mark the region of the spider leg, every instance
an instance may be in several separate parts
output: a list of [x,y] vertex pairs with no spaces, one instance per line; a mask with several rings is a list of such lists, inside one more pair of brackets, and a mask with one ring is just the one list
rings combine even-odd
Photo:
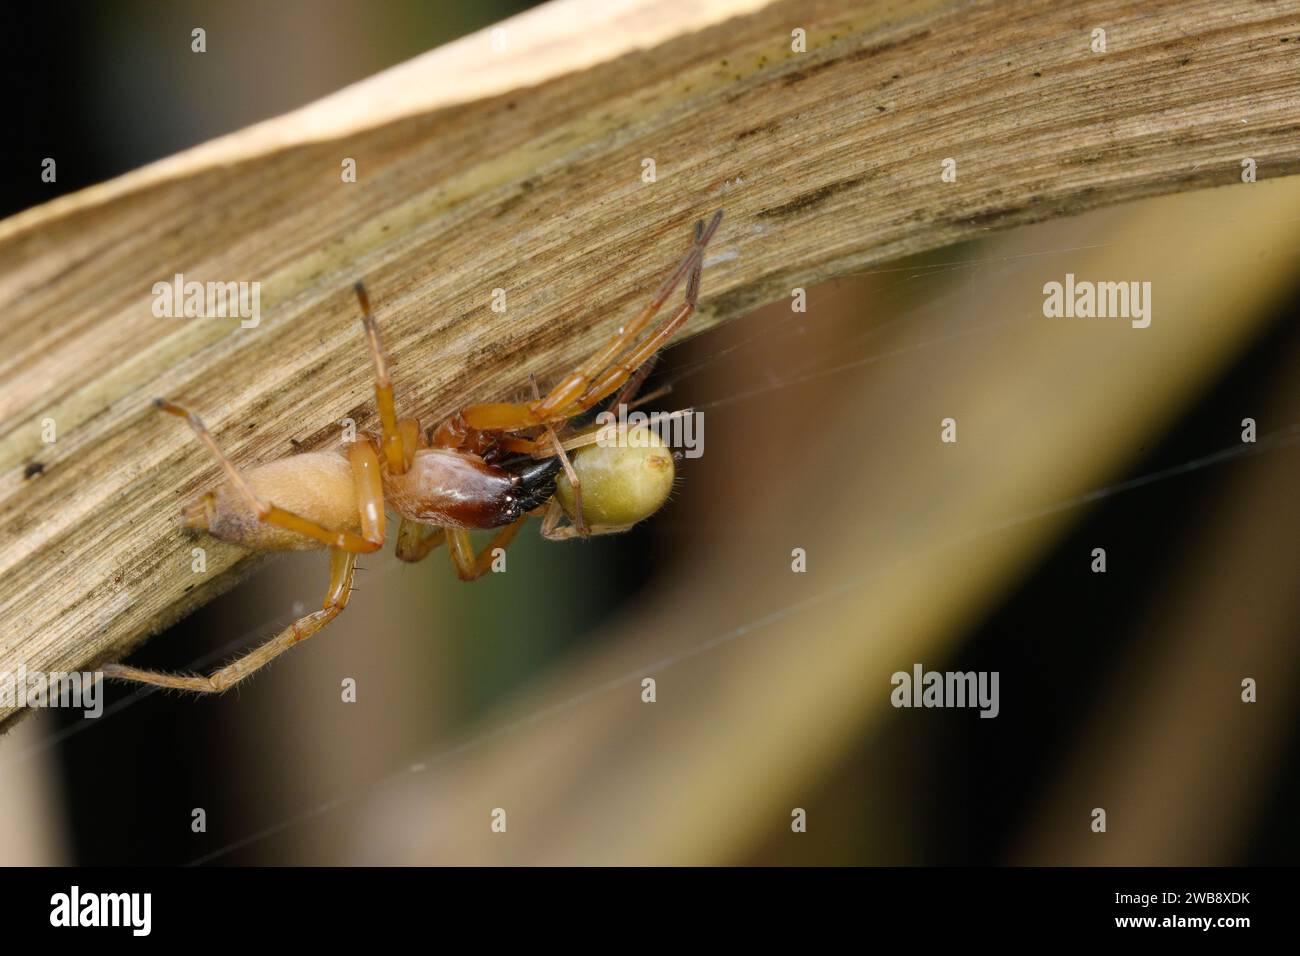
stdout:
[[446,528],[424,525],[402,517],[397,535],[396,554],[399,560],[410,563],[421,561],[433,550],[446,541]]
[[[658,352],[641,366],[606,409],[613,415],[621,404],[631,410],[669,394],[674,390],[671,383],[646,394],[638,394],[645,380],[652,371],[658,359]],[[557,450],[546,433],[534,438],[525,438],[507,434],[498,440],[498,447],[513,453],[529,455],[540,458],[556,456]],[[599,434],[599,428],[564,439],[560,446],[567,452],[595,442]]]
[[446,529],[446,538],[453,563],[461,580],[470,581],[477,579],[489,571],[497,549],[507,548],[529,516],[525,514],[510,524],[503,527],[497,532],[480,553],[475,554],[469,532],[462,529]]
[[[704,249],[720,223],[722,213],[717,211],[706,228],[701,220],[696,222],[692,247],[649,305],[602,349],[555,387],[533,410],[540,416],[551,415],[569,406],[573,401],[589,391],[592,380],[632,343],[663,305],[684,276],[691,276],[698,296],[698,274],[702,264]],[[688,298],[692,281],[688,278]]]
[[[544,427],[545,433],[555,453],[559,458],[570,484],[573,493],[575,517],[573,523],[582,537],[587,537],[587,527],[582,508],[581,483],[568,455],[555,430],[548,422]],[[540,397],[535,376],[530,375],[530,382],[535,399]]]
[[[558,502],[554,502],[556,509],[553,514],[549,509],[545,516],[541,530],[542,536],[548,540],[555,541],[568,540],[578,536],[578,530],[571,524],[562,524],[561,521],[565,514]],[[609,534],[621,533],[631,529],[635,525],[589,525],[587,536],[597,536]]]
[[562,444],[552,428],[548,424],[547,428],[557,455],[561,461],[573,493],[574,515],[573,523],[579,535],[583,537],[588,536],[588,528],[583,511],[580,480]]
[[[629,379],[608,407],[608,411],[616,412],[620,405],[627,405],[633,401],[658,362],[658,353],[655,353],[641,365]],[[655,398],[672,390],[670,385],[653,393]]]
[[532,455],[542,454],[545,449],[552,448],[549,435],[545,433],[535,438],[526,438],[515,436],[506,436],[500,439],[497,444],[502,450],[517,454]]
[[700,283],[701,262],[697,261],[688,279],[685,302],[672,317],[661,325],[648,337],[624,357],[610,365],[601,377],[591,382],[585,392],[571,405],[561,411],[561,416],[567,418],[575,416],[592,407],[614,392],[631,379],[638,370],[661,350],[676,332],[694,313],[697,307]]
[[541,535],[548,540],[560,540],[556,533],[565,516],[564,510],[558,499],[552,498],[547,504],[544,511],[542,524],[540,530]]
[[[529,403],[492,403],[468,406],[460,413],[468,427],[482,431],[508,431],[535,426],[569,417],[565,412],[593,393],[593,383],[636,339],[682,281],[687,279],[689,295],[692,285],[698,298],[698,276],[705,248],[721,222],[722,213],[719,209],[706,225],[701,221],[696,223],[693,243],[690,249],[662,284],[652,300],[633,321],[625,326],[605,345],[580,366],[572,371],[543,398]],[[651,337],[658,345],[644,355],[653,354],[669,337],[661,333],[666,325],[676,330],[689,316],[694,306],[684,314],[680,311]],[[626,380],[625,376],[586,406],[593,404]],[[598,380],[604,384],[610,377],[604,376]],[[639,355],[645,350],[639,349],[630,354]]]
[[398,429],[404,452],[405,468],[409,470],[416,452],[421,446],[420,424],[418,418],[407,418],[398,421]]
[[322,609],[304,615],[275,637],[248,652],[209,676],[171,674],[140,669],[120,664],[109,664],[102,667],[105,677],[200,693],[220,693],[243,680],[293,646],[319,631],[342,611],[348,602],[357,554],[336,548],[331,550],[330,584]]
[[394,394],[386,356],[376,321],[371,311],[368,294],[363,282],[357,281],[354,288],[363,312],[362,320],[375,368],[375,395],[382,431],[382,447],[390,472],[394,474],[401,474],[405,472],[415,449],[408,447],[396,417]]

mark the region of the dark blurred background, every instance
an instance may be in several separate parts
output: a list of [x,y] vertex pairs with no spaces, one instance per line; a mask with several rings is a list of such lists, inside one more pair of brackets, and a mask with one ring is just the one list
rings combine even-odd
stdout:
[[[390,550],[362,563],[388,580],[385,600],[409,602],[403,612],[366,602],[367,578],[343,622],[276,666],[274,675],[215,702],[111,689],[118,712],[90,725],[58,713],[38,715],[0,744],[4,788],[31,785],[49,796],[35,812],[52,834],[14,862],[180,863],[246,839],[372,780],[440,745],[529,682],[580,657],[612,620],[655,612],[644,602],[650,583],[711,536],[731,534],[731,497],[799,456],[798,431],[819,428],[818,412],[840,400],[844,377],[873,375],[874,363],[820,376],[816,372],[889,353],[888,337],[873,332],[882,317],[904,322],[936,300],[954,306],[950,286],[985,268],[979,243],[814,289],[807,316],[774,307],[669,350],[649,387],[675,382],[671,405],[707,408],[709,453],[683,467],[683,484],[666,512],[631,533],[587,544],[551,545],[528,532],[511,552],[512,579],[459,585],[441,552],[414,568],[397,567]],[[1174,476],[1077,508],[1076,522],[988,613],[968,622],[949,660],[924,659],[929,668],[1001,671],[1002,715],[992,722],[949,711],[891,711],[843,750],[833,771],[807,788],[817,824],[800,840],[773,832],[716,862],[775,864],[1106,862],[1056,848],[1031,821],[1069,774],[1113,696],[1135,640],[1164,621],[1156,596],[1178,587],[1208,515],[1223,507],[1244,467],[1279,470],[1300,478],[1295,445]],[[3,71],[12,104],[0,191],[0,214],[11,214],[294,107],[523,9],[528,4],[319,1],[275,3],[114,2],[5,5],[0,14]],[[1247,347],[1114,482],[1172,468],[1234,445],[1242,418],[1270,405],[1300,370],[1300,300],[1294,291]],[[181,670],[263,639],[321,596],[324,558],[300,554],[287,557],[151,642],[133,658],[139,666]],[[1213,852],[1214,862],[1245,864],[1294,863],[1299,855],[1300,711],[1292,702],[1268,771],[1251,791],[1236,838]],[[303,678],[308,654],[339,654],[367,688],[388,680],[410,697],[399,734],[383,719],[321,724],[307,698],[337,693]],[[328,849],[303,849],[288,826],[220,857],[231,863],[348,862]],[[1089,552],[1101,542],[1109,553],[1108,574],[1089,574]],[[1188,727],[1181,746],[1216,746],[1205,728]],[[41,183],[38,170],[45,155],[58,158],[58,183]],[[189,30],[207,29],[207,56],[189,54]],[[207,810],[208,833],[190,833],[190,809]],[[261,700],[259,687],[274,680],[286,693]],[[793,368],[815,373],[782,388]],[[415,373],[396,356],[397,381]],[[851,484],[854,474],[831,474],[825,480]],[[1295,522],[1294,496],[1281,520]],[[1240,628],[1255,626],[1243,605]],[[773,512],[773,525],[795,520]]]

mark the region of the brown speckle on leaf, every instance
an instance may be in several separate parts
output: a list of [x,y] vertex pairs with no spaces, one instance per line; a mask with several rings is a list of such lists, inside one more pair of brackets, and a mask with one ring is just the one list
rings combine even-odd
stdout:
[[803,194],[788,202],[759,211],[757,215],[764,218],[778,218],[818,206],[828,198],[840,192],[850,189],[866,180],[869,176],[863,175],[828,184]]

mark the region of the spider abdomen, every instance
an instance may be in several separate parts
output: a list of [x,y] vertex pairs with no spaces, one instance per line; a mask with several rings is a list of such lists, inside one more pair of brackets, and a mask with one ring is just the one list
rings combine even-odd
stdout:
[[[352,471],[347,458],[338,451],[301,453],[247,469],[243,473],[244,479],[258,498],[329,528],[358,532],[360,528],[357,496]],[[208,531],[213,536],[251,549],[270,550],[316,549],[324,545],[310,537],[262,521],[244,498],[227,481],[185,511],[187,524],[192,528]]]

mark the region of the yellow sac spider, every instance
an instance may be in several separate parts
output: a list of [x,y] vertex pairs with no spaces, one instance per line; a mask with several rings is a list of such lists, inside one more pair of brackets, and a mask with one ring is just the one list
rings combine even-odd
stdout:
[[[587,435],[564,443],[556,430],[579,421],[615,392],[614,406],[632,400],[657,353],[696,310],[705,249],[722,220],[720,209],[707,223],[696,222],[690,250],[665,279],[650,303],[619,333],[542,397],[534,387],[533,401],[470,405],[425,434],[414,417],[398,421],[386,357],[363,283],[355,285],[376,374],[375,392],[382,434],[361,436],[346,449],[301,453],[241,472],[223,453],[198,416],[162,398],[154,401],[160,410],[184,418],[217,459],[227,480],[184,511],[187,527],[253,550],[331,549],[330,585],[322,608],[301,617],[285,630],[209,676],[166,674],[113,663],[103,668],[107,677],[196,692],[223,692],[330,622],[348,603],[357,555],[378,550],[385,541],[385,504],[401,515],[395,553],[402,561],[417,562],[445,541],[460,579],[472,581],[490,570],[494,549],[507,547],[530,514],[543,517],[542,532],[550,540],[623,531],[657,511],[669,496],[675,473],[673,455],[653,433],[614,443],[594,444]],[[684,303],[638,343],[638,337],[683,280]],[[476,529],[499,529],[483,551],[475,555],[469,532]]]

